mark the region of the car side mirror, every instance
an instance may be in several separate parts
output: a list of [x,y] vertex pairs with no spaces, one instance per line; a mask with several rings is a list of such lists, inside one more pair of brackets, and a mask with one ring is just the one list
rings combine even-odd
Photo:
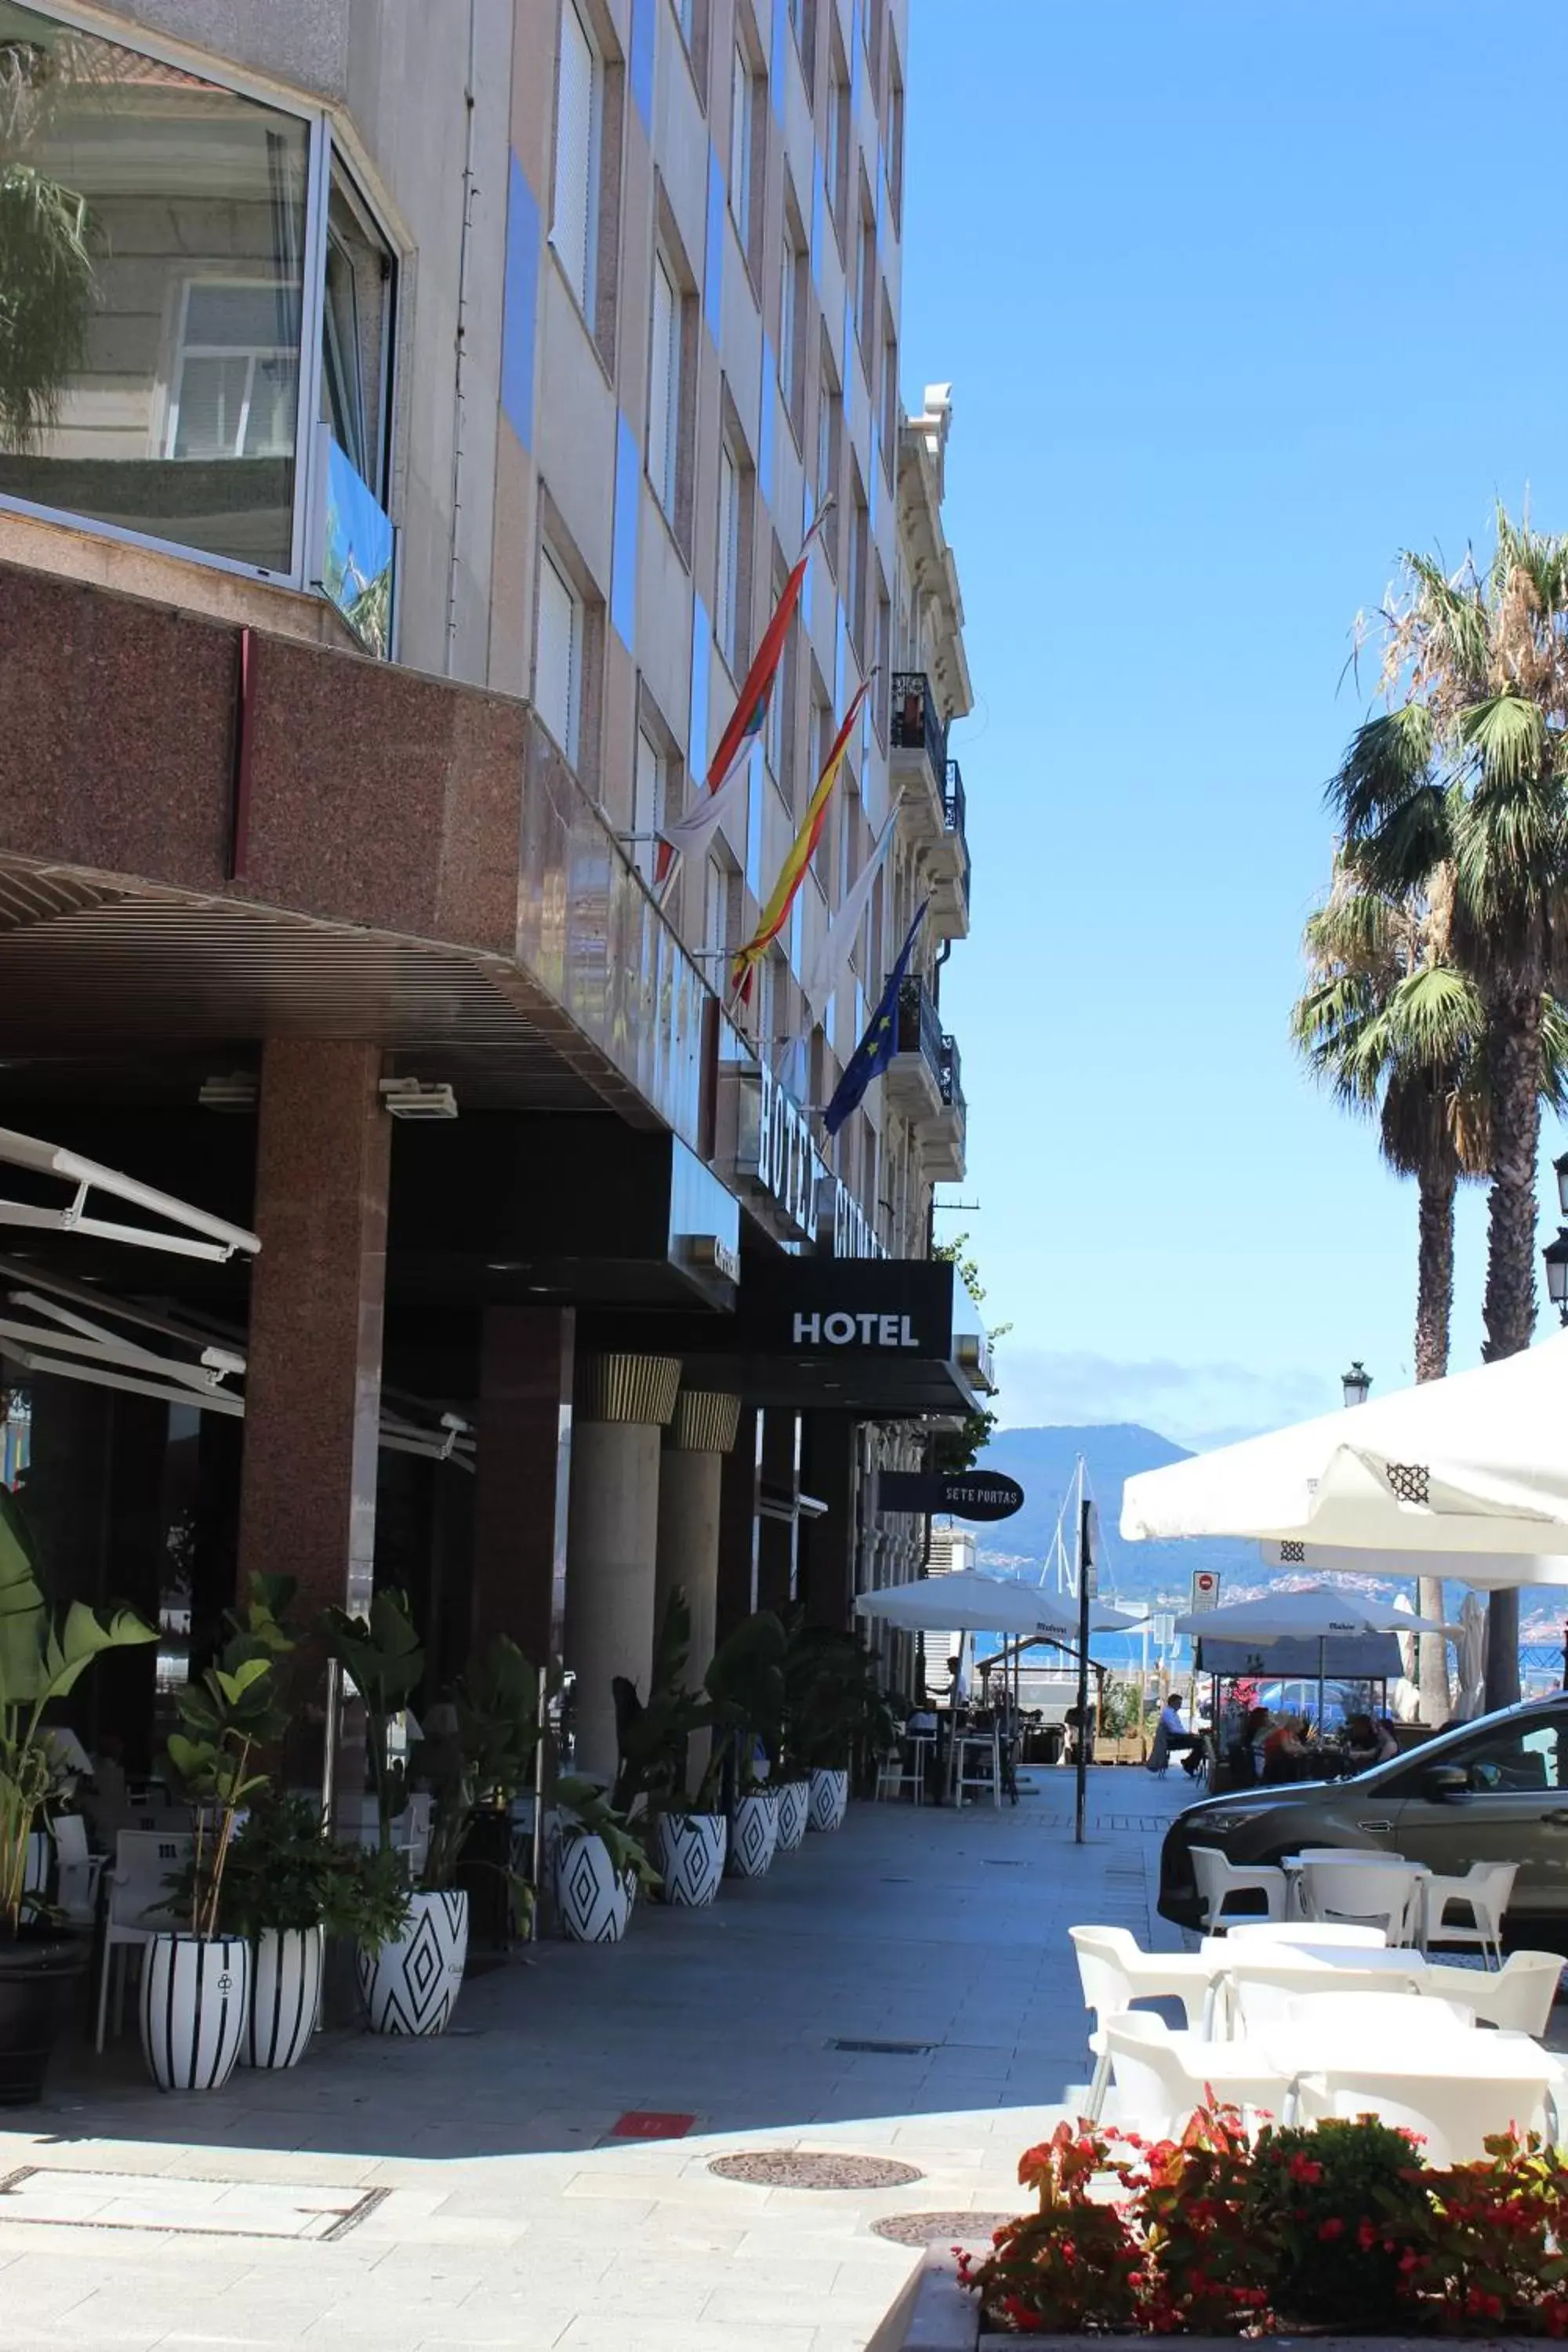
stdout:
[[1467,1768],[1454,1766],[1436,1766],[1429,1769],[1424,1776],[1423,1792],[1431,1802],[1450,1803],[1466,1799],[1470,1793],[1470,1778]]

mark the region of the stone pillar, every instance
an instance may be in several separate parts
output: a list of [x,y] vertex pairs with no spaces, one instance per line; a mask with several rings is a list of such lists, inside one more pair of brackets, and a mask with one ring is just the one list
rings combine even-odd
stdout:
[[471,1649],[479,1652],[496,1634],[508,1634],[538,1666],[559,1665],[563,1653],[569,1486],[572,1455],[575,1310],[492,1304],[485,1309],[481,1340],[472,1579],[469,1625]]
[[683,1390],[678,1397],[660,1465],[658,1502],[655,1625],[661,1626],[671,1591],[683,1591],[692,1617],[687,1682],[698,1688],[714,1652],[716,1638],[721,1486],[724,1457],[735,1444],[741,1412],[740,1397],[723,1392]]
[[[373,1593],[391,1124],[379,1100],[380,1047],[361,1042],[274,1039],[263,1050],[254,1220],[263,1247],[252,1272],[237,1567],[242,1591],[253,1570],[282,1570],[298,1580],[297,1621],[304,1628],[330,1603],[363,1612]],[[326,1676],[320,1647],[309,1639],[290,1662],[297,1712],[290,1778],[321,1778],[326,1715]],[[363,1720],[354,1706],[345,1709],[332,1780],[335,1798],[356,1811],[365,1783]]]
[[647,1691],[654,1638],[661,1433],[674,1411],[680,1373],[679,1359],[618,1354],[588,1357],[578,1366],[571,1454],[564,1662],[575,1676],[574,1712],[576,1769],[608,1780],[614,1777],[617,1756],[612,1681],[624,1675]]
[[744,1405],[740,1415],[736,1444],[722,1462],[716,1640],[722,1640],[757,1607],[759,1519],[763,1416],[757,1408]]

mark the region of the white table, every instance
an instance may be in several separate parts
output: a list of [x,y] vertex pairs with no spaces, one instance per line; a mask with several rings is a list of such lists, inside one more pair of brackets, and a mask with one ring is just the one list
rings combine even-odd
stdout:
[[1289,2121],[1294,2109],[1294,2086],[1304,2074],[1363,2075],[1371,2082],[1387,2082],[1394,2097],[1401,2083],[1410,2085],[1413,2105],[1419,2105],[1420,2086],[1440,2077],[1447,2084],[1509,2083],[1529,2091],[1546,2106],[1549,2123],[1555,2137],[1556,2095],[1563,2078],[1560,2061],[1526,2035],[1465,2026],[1436,2013],[1430,2026],[1418,2032],[1403,2026],[1373,2037],[1342,2030],[1319,2033],[1307,2023],[1293,2024],[1289,2031],[1267,2029],[1249,2042],[1289,2084],[1282,2120]]

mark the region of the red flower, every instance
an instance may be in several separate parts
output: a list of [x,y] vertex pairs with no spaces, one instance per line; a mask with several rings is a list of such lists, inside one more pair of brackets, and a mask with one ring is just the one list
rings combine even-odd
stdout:
[[1309,2186],[1318,2185],[1322,2179],[1322,2168],[1321,2164],[1297,2152],[1289,2160],[1289,2172],[1291,2179]]
[[1359,2247],[1364,2252],[1369,2252],[1378,2242],[1380,2233],[1374,2224],[1369,2219],[1363,2219],[1359,2226],[1357,2235]]
[[1328,2243],[1336,2240],[1343,2233],[1344,2226],[1343,2221],[1337,2217],[1331,2217],[1321,2224],[1318,2232],[1319,2239]]

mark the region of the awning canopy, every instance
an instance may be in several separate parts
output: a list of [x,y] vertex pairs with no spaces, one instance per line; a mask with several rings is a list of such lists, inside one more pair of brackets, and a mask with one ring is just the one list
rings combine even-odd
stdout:
[[1568,1333],[1559,1334],[1523,1353],[1129,1479],[1122,1496],[1121,1532],[1129,1540],[1223,1534],[1278,1540],[1281,1565],[1297,1565],[1296,1546],[1453,1557],[1457,1564],[1465,1556],[1568,1554]]
[[[856,1596],[856,1612],[904,1631],[979,1632],[1072,1643],[1079,1638],[1078,1603],[1039,1589],[966,1570],[922,1579]],[[1091,1602],[1090,1632],[1125,1630],[1142,1622],[1107,1606]]]

